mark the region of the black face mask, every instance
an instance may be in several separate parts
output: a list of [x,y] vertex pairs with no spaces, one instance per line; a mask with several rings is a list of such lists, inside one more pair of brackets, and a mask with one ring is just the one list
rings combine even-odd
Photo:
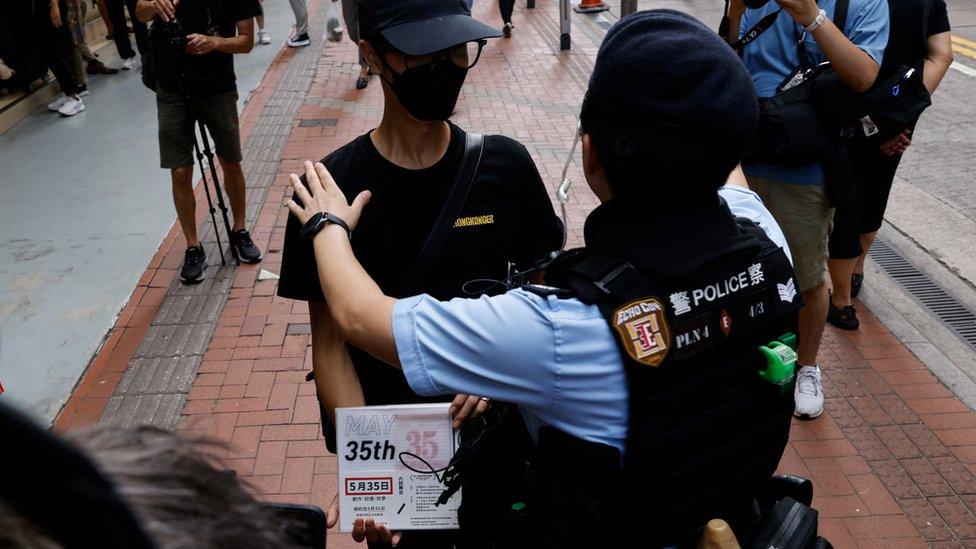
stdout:
[[385,61],[386,69],[394,78],[386,80],[395,96],[411,115],[421,121],[443,121],[448,119],[453,112],[468,69],[459,67],[449,59],[441,58],[428,63],[407,69],[400,73],[393,71]]

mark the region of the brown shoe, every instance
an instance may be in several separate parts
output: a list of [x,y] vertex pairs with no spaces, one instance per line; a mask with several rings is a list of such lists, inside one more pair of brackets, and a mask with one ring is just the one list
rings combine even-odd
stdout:
[[103,64],[102,62],[96,60],[94,61],[90,61],[87,65],[86,72],[91,75],[99,74],[106,75],[113,75],[119,73],[118,69],[111,68]]

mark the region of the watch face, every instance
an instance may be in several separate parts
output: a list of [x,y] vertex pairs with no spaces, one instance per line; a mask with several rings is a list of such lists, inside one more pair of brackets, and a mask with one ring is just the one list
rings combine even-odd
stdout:
[[320,212],[313,215],[305,224],[301,230],[302,236],[308,237],[315,234],[324,223],[324,213]]

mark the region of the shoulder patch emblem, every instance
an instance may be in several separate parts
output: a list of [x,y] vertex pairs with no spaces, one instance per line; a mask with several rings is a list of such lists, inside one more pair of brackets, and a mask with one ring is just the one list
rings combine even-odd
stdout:
[[613,312],[613,325],[619,336],[628,355],[634,360],[648,366],[655,367],[662,363],[668,352],[671,340],[664,307],[658,299],[651,297],[633,301],[620,307]]

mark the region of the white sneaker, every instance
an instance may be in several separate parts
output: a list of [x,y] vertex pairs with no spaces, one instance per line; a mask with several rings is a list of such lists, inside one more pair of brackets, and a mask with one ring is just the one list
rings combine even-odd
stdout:
[[258,31],[258,43],[263,45],[267,45],[271,43],[271,39],[270,34],[266,31],[262,29]]
[[57,111],[63,116],[73,116],[85,110],[85,106],[80,98],[69,97],[62,107]]
[[824,405],[824,397],[821,379],[821,372],[819,366],[805,366],[800,368],[796,378],[795,387],[795,416],[802,419],[814,419],[822,414]]
[[68,96],[64,95],[56,100],[48,104],[47,107],[50,111],[54,112],[58,112],[61,107],[67,102]]
[[131,70],[135,67],[136,63],[135,59],[133,56],[132,58],[124,59],[121,65],[122,70]]
[[87,89],[85,89],[78,94],[80,98],[81,97],[85,97],[90,95],[90,91]]

